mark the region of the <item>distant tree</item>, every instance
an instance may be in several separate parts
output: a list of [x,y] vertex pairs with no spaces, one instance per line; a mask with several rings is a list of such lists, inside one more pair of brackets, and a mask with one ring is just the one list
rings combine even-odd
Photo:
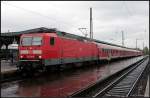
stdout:
[[137,48],[137,50],[142,50],[139,48]]
[[149,50],[148,47],[144,47],[143,51],[144,55],[148,55],[149,54]]

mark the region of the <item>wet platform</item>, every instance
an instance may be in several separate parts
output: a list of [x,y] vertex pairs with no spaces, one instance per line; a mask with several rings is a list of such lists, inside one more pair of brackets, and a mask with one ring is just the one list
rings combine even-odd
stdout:
[[16,65],[16,63],[14,63],[12,64],[10,60],[1,60],[1,74],[5,74],[15,72],[17,70]]
[[90,84],[102,79],[103,79],[125,68],[139,60],[143,58],[143,56],[139,57],[137,57],[114,62],[107,64],[103,64],[96,66],[84,68],[81,68],[73,70],[69,70],[62,72],[50,73],[46,75],[39,77],[33,78],[28,80],[20,81],[10,84],[6,84],[1,86],[1,96],[6,97],[10,97],[8,96],[15,97],[17,96],[22,97],[49,97],[47,96],[56,97],[65,97],[77,91],[90,85]]
[[145,95],[143,96],[147,97],[150,97],[149,92],[149,77],[148,75],[147,85],[146,86]]

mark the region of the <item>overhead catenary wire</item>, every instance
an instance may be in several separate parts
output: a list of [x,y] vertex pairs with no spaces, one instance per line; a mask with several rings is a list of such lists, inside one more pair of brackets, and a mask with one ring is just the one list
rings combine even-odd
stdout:
[[[89,36],[88,35],[87,30],[87,28],[78,28],[85,37]],[[81,31],[84,30],[85,30],[85,32]]]
[[130,11],[125,1],[123,1],[123,5],[124,5],[129,15],[132,16],[134,14],[131,13],[131,9]]
[[[124,0],[122,3],[125,7],[128,13],[128,15],[133,16],[133,15],[126,4],[126,2]],[[121,31],[122,35],[122,46],[124,46],[124,39],[125,41],[124,36],[124,31],[123,30]]]

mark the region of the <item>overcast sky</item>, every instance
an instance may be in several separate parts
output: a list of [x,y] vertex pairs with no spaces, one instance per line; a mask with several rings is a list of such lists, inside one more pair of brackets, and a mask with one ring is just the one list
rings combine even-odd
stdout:
[[122,29],[124,31],[125,41],[125,45],[126,47],[135,48],[135,46],[136,38],[142,40],[138,40],[138,47],[141,48],[143,47],[143,43],[144,41],[144,45],[149,47],[149,2],[147,1],[1,1],[1,32],[8,32],[8,30],[13,32],[17,31],[21,31],[34,28],[43,27],[56,28],[63,31],[74,34],[84,36],[78,29],[79,28],[87,28],[88,37],[89,35],[89,22],[90,16],[89,18],[90,13],[89,11],[91,6],[93,9],[93,26],[94,38],[100,40],[120,45],[122,44],[121,37],[121,33]]

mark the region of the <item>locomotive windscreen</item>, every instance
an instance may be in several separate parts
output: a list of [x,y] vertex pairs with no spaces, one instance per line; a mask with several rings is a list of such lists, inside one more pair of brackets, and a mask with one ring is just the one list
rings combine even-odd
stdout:
[[42,37],[38,36],[38,37],[27,36],[29,37],[23,37],[21,43],[22,46],[26,46],[37,45],[41,45],[42,43]]

